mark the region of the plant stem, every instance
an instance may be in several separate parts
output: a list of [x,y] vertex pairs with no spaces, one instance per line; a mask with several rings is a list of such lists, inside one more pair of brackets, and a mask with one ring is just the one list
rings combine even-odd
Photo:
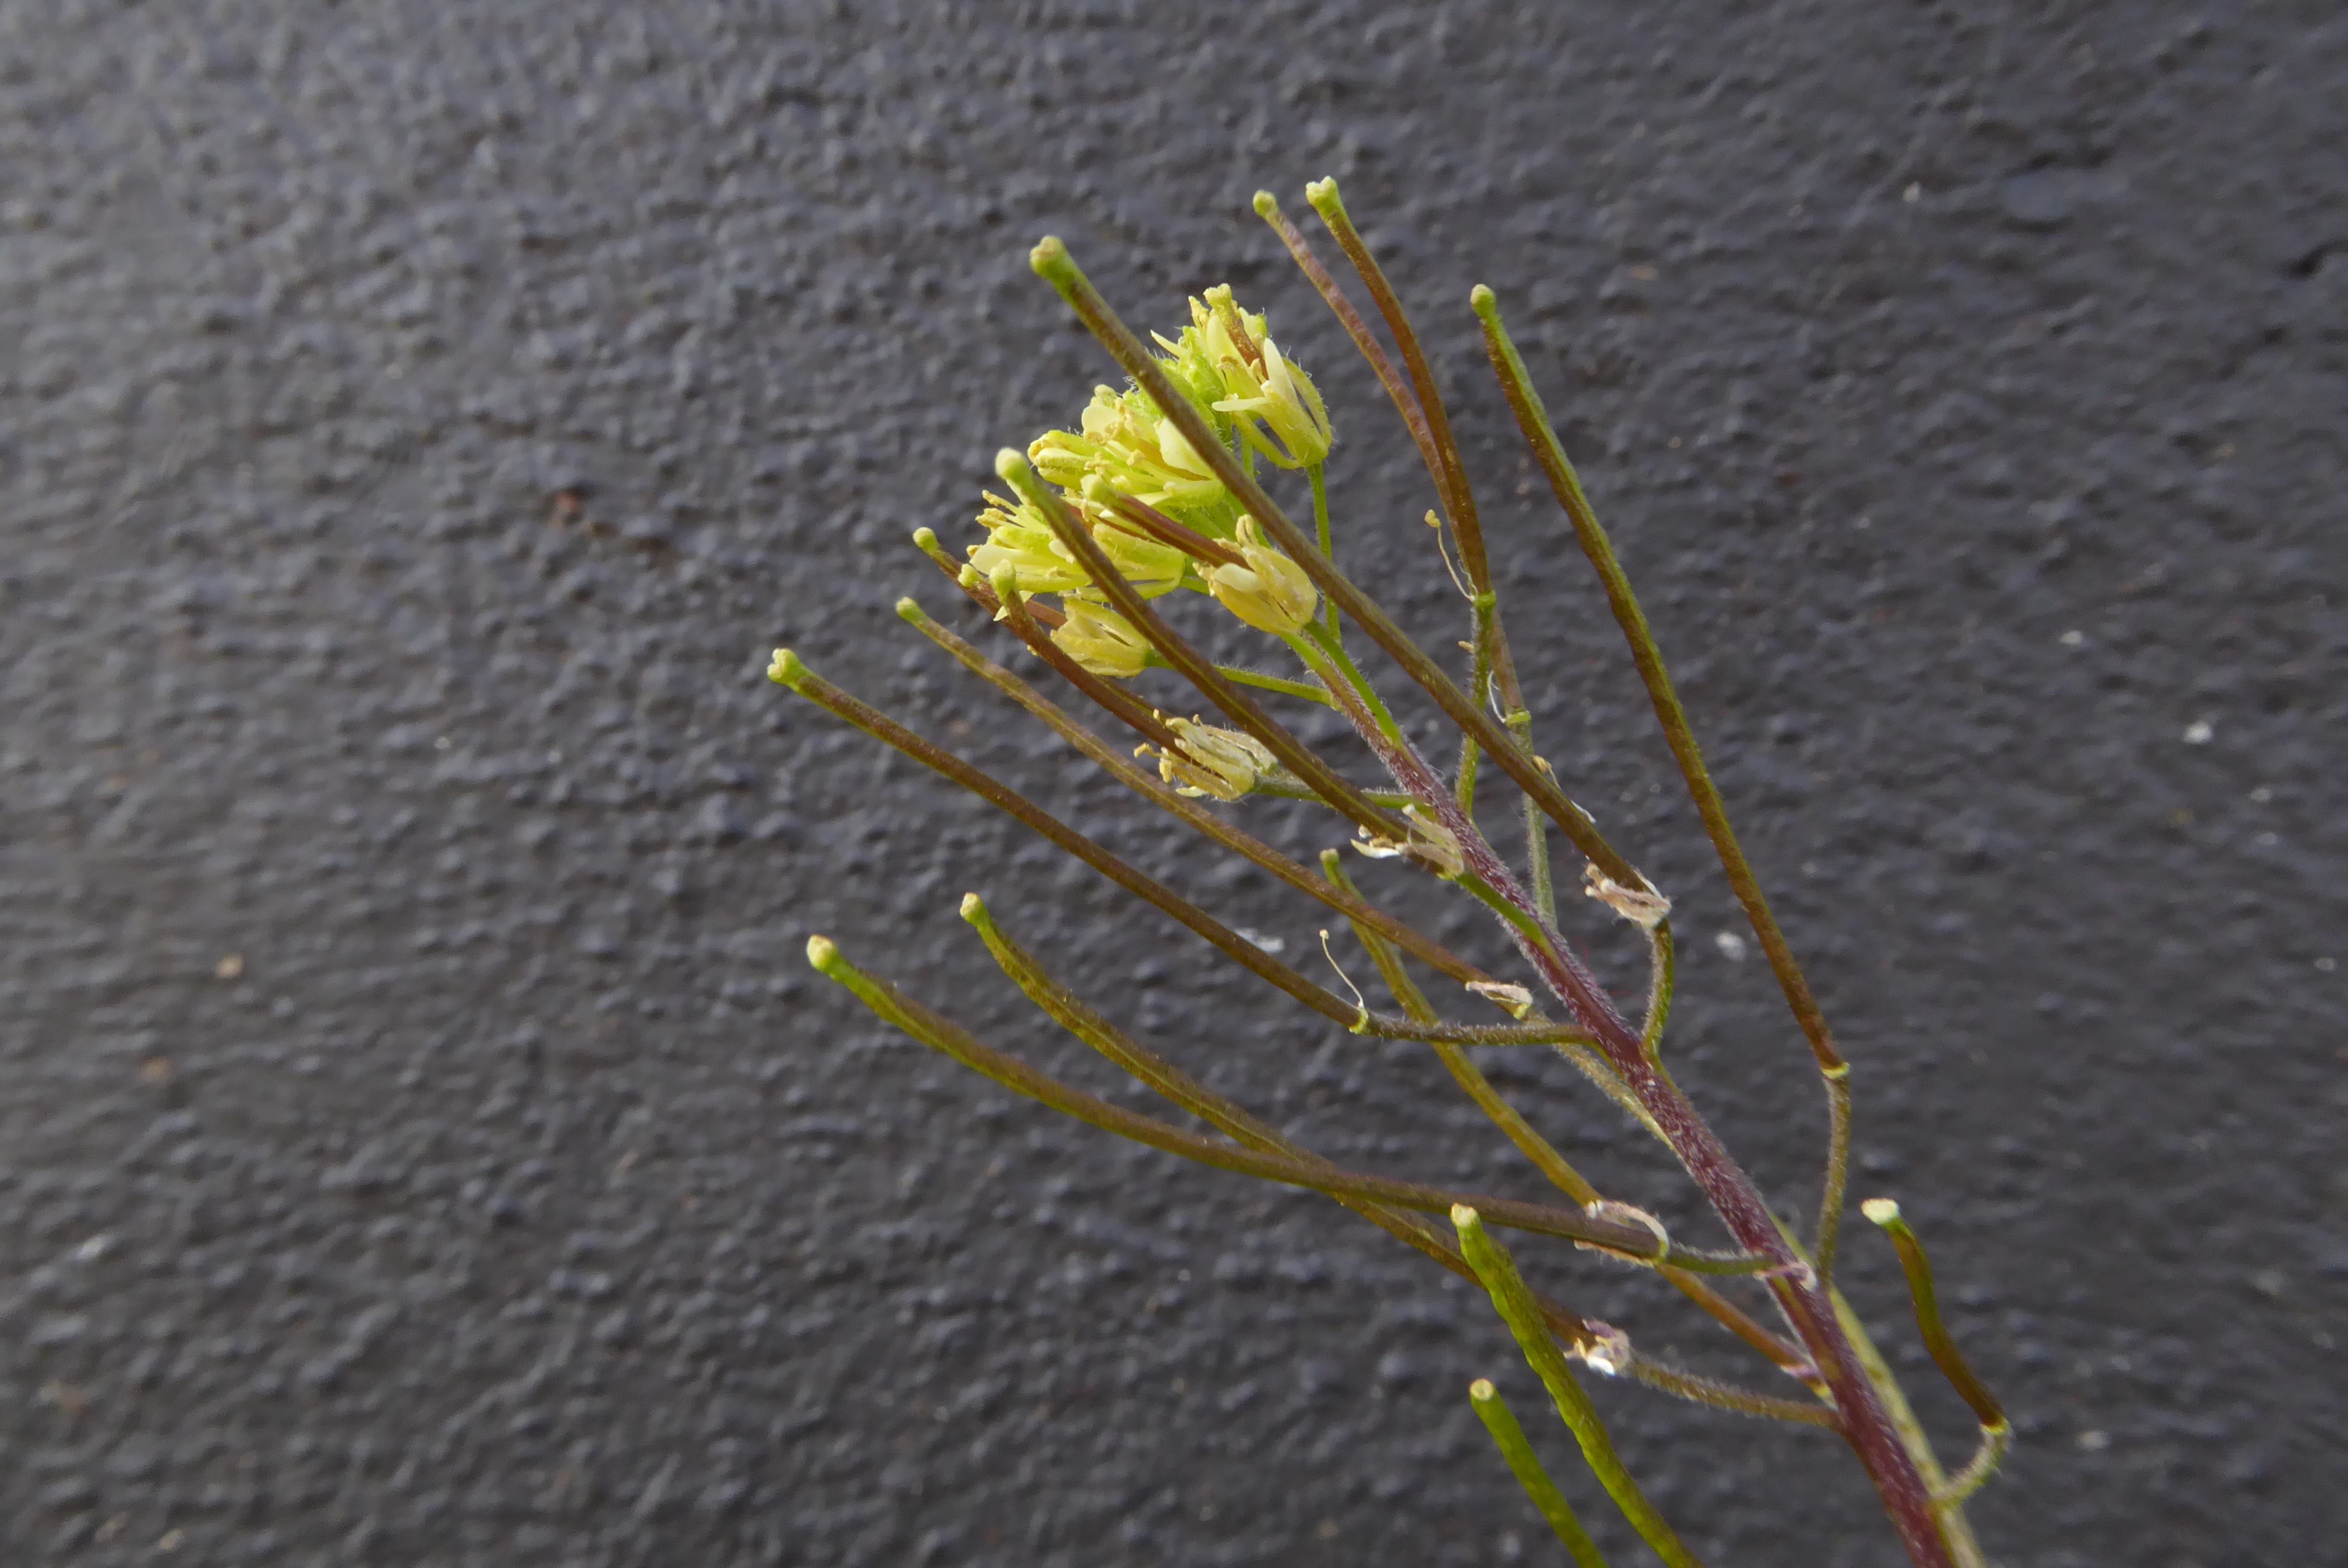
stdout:
[[1591,1036],[1578,1028],[1544,1021],[1526,1023],[1474,1025],[1439,1021],[1430,1007],[1422,1019],[1415,1009],[1410,1017],[1397,1018],[1365,1011],[1354,1032],[1373,1038],[1432,1043],[1446,1046],[1488,1046],[1587,1045]]
[[[1497,610],[1496,598],[1488,590],[1477,593],[1473,599],[1474,630],[1471,645],[1472,668],[1471,692],[1481,701],[1488,696],[1492,678],[1492,636]],[[1461,810],[1473,820],[1479,749],[1473,734],[1463,734],[1454,793]]]
[[[1259,776],[1250,794],[1265,797],[1305,801],[1326,805],[1325,799],[1284,773],[1277,771]],[[1401,792],[1371,788],[1362,790],[1363,796],[1376,805],[1399,810],[1413,803],[1412,798]],[[1339,706],[1333,701],[1327,705]]]
[[1990,1568],[1963,1512],[1961,1500],[1942,1501],[1950,1481],[1890,1367],[1838,1288],[1828,1286],[1834,1309],[1864,1372],[1879,1393],[1896,1434],[1907,1450],[1934,1497],[1940,1523],[1958,1568]]
[[[1326,879],[1193,801],[1180,795],[1105,743],[1016,675],[988,660],[972,645],[923,613],[911,599],[900,600],[898,614],[964,666],[1022,706],[1110,776],[1205,836],[1352,919],[1365,924],[1463,985],[1489,982],[1492,978],[1412,927],[1370,905],[1349,888],[1333,890]],[[1015,589],[1003,600],[1014,627],[1025,604]],[[1581,1032],[1555,1024],[1540,1026],[1579,1040]]]
[[1848,1066],[1838,1050],[1817,1002],[1734,832],[1647,620],[1602,526],[1599,523],[1499,314],[1493,291],[1479,285],[1470,297],[1483,327],[1488,353],[1516,418],[1590,562],[1596,570],[1700,818],[1828,1084],[1833,1124],[1820,1212],[1820,1270],[1834,1261],[1828,1242],[1839,1222],[1848,1156]]
[[1604,1556],[1581,1523],[1561,1491],[1547,1473],[1517,1419],[1488,1379],[1478,1379],[1469,1387],[1471,1404],[1529,1497],[1572,1556],[1578,1568],[1608,1568]]
[[1923,1247],[1893,1200],[1870,1198],[1861,1208],[1867,1218],[1885,1232],[1897,1252],[1908,1285],[1920,1333],[1935,1363],[1985,1430],[2004,1430],[2007,1420],[2000,1402],[1972,1369],[1941,1318],[1931,1264]]
[[772,675],[776,681],[992,804],[1041,836],[1188,928],[1241,966],[1327,1019],[1350,1028],[1361,1009],[1279,961],[1206,912],[971,764],[919,736],[815,674],[788,651],[779,651]]
[[1314,660],[1313,650],[1317,650],[1370,713],[1381,731],[1391,738],[1399,738],[1402,732],[1397,722],[1369,682],[1334,637],[1315,626],[1288,640],[1290,646],[1322,682],[1323,688],[1334,694],[1336,682],[1321,661]]
[[[1523,800],[1522,813],[1527,844],[1526,850],[1536,911],[1553,925],[1557,916],[1552,870],[1547,840],[1547,821],[1538,805],[1529,794]],[[1529,753],[1530,713],[1520,708],[1507,715],[1506,722],[1511,738]],[[1543,765],[1540,758],[1534,757],[1535,765]]]
[[1253,200],[1255,210],[1274,229],[1298,266],[1329,306],[1395,405],[1439,493],[1443,484],[1443,469],[1427,426],[1426,415],[1392,360],[1367,328],[1366,323],[1302,234],[1281,210],[1276,198],[1269,191],[1258,191]]
[[1670,1014],[1675,985],[1675,947],[1668,920],[1659,921],[1651,931],[1651,984],[1649,999],[1641,1031],[1643,1052],[1652,1061],[1659,1061],[1662,1038]]
[[[1400,299],[1346,212],[1335,179],[1324,179],[1307,187],[1307,198],[1368,288],[1401,354],[1426,421],[1431,442],[1440,466],[1438,480],[1472,589],[1479,597],[1493,593],[1488,557],[1476,501],[1448,422],[1447,412],[1429,362]],[[1495,602],[1488,624],[1479,628],[1478,647],[1488,658],[1504,712],[1523,706],[1517,678]],[[1485,694],[1480,686],[1475,695],[1481,701]]]
[[[1603,1197],[1512,1105],[1463,1052],[1438,1046],[1438,1058],[1477,1106],[1550,1183],[1585,1208]],[[1731,1332],[1787,1371],[1805,1363],[1800,1353],[1693,1274],[1665,1265],[1658,1269],[1666,1280]],[[1377,931],[1356,920],[1352,927],[1397,1002],[1414,1019],[1433,1020],[1436,1011],[1405,968],[1394,945]],[[1350,892],[1356,890],[1335,851],[1325,851],[1321,865],[1327,880]],[[1619,1081],[1601,1061],[1596,1068],[1605,1087],[1619,1094]],[[1632,1100],[1627,1107],[1634,1117],[1644,1119],[1644,1109]]]
[[1236,683],[1297,698],[1326,707],[1334,705],[1326,690],[1305,682],[1231,665],[1219,664],[1214,667],[1223,677]]
[[1478,1210],[1463,1205],[1450,1212],[1464,1254],[1490,1295],[1495,1307],[1546,1388],[1582,1450],[1586,1461],[1629,1522],[1671,1568],[1703,1568],[1701,1563],[1653,1507],[1622,1462],[1589,1396],[1580,1386],[1563,1355],[1530,1308],[1529,1293],[1508,1252],[1488,1235]]
[[1818,1220],[1814,1261],[1822,1276],[1831,1278],[1845,1211],[1851,1131],[1852,1102],[1848,1062],[1840,1062],[1821,1071],[1829,1102],[1828,1151]]
[[1859,1368],[1815,1271],[1783,1235],[1757,1189],[1568,946],[1529,907],[1526,894],[1407,742],[1394,745],[1356,716],[1356,731],[1402,785],[1457,836],[1469,872],[1457,880],[1496,908],[1521,951],[1571,1014],[1596,1036],[1600,1049],[1746,1254],[1770,1256],[1782,1271],[1768,1286],[1835,1401],[1844,1435],[1876,1484],[1888,1513],[1919,1568],[1951,1568],[1950,1551],[1933,1512],[1929,1490],[1891,1424],[1874,1386]]
[[[1316,540],[1323,559],[1334,559],[1332,530],[1325,481],[1324,465],[1313,464],[1307,470],[1314,514]],[[1341,646],[1341,621],[1338,609],[1334,602],[1324,601],[1324,623],[1329,638]]]
[[1011,1056],[986,1047],[953,1021],[903,995],[895,986],[851,966],[827,938],[809,939],[809,961],[819,972],[846,987],[877,1016],[973,1070],[1063,1114],[1146,1145],[1222,1170],[1338,1196],[1426,1213],[1446,1214],[1466,1202],[1501,1226],[1576,1241],[1639,1263],[1650,1260],[1656,1240],[1645,1228],[1591,1218],[1576,1211],[1406,1182],[1344,1169],[1316,1156],[1297,1157],[1214,1142],[1073,1088]]

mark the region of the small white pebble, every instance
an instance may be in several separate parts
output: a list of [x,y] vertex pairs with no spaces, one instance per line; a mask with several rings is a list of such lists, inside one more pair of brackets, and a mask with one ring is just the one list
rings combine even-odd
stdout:
[[2101,1452],[2111,1445],[2108,1434],[2099,1430],[2090,1430],[2080,1433],[2076,1439],[2078,1448],[2089,1452]]
[[1715,934],[1715,944],[1722,956],[1732,961],[1742,961],[1747,954],[1747,944],[1746,938],[1734,932],[1723,931]]
[[2075,629],[2063,632],[2058,640],[2064,646],[2076,648],[2084,645],[2086,640],[2084,632]]
[[2271,846],[2279,844],[2279,835],[2271,831],[2259,833],[2255,838],[2255,842],[2261,846]]
[[1923,192],[1920,182],[1911,181],[1902,191],[1902,200],[1904,203],[1912,205],[1920,200]]
[[2214,737],[2214,725],[2207,719],[2197,719],[2189,723],[2183,732],[2182,738],[2187,744],[2200,745],[2209,743]]
[[75,1248],[74,1257],[83,1263],[92,1262],[103,1256],[112,1246],[113,1239],[109,1235],[100,1234],[90,1237]]
[[2321,972],[2333,972],[2336,968],[2336,958],[2327,956],[2316,958],[2313,961],[2313,967]]
[[2254,803],[2262,804],[2271,802],[2272,797],[2272,789],[2269,786],[2261,785],[2254,788],[2249,793],[2249,798]]
[[1267,954],[1276,956],[1285,950],[1285,939],[1276,936],[1267,936],[1249,927],[1242,927],[1236,929],[1237,934]]

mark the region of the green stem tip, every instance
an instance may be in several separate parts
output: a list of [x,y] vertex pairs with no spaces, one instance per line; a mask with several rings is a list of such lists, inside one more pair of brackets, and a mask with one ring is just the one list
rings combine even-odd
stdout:
[[779,648],[775,650],[767,672],[767,678],[777,683],[796,691],[812,673],[791,649]]
[[1929,1353],[1956,1392],[1974,1412],[1985,1432],[2002,1435],[2007,1424],[2002,1405],[1972,1369],[1945,1327],[1939,1309],[1931,1268],[1923,1246],[1903,1217],[1897,1201],[1879,1197],[1867,1200],[1860,1205],[1863,1216],[1884,1231],[1897,1252],[1908,1284],[1918,1327]]
[[1064,241],[1056,236],[1047,235],[1038,241],[1031,250],[1030,261],[1033,271],[1064,294],[1083,282],[1082,271],[1076,264]]
[[1552,1479],[1547,1474],[1524,1431],[1490,1380],[1479,1378],[1469,1386],[1471,1405],[1524,1490],[1571,1555],[1578,1568],[1606,1568],[1606,1561]]

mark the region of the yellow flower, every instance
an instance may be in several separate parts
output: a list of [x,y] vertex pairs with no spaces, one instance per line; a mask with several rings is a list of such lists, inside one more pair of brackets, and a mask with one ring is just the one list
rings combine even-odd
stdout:
[[1308,375],[1284,357],[1265,332],[1265,317],[1239,309],[1228,285],[1219,285],[1189,302],[1193,323],[1178,341],[1157,340],[1172,356],[1168,369],[1181,382],[1207,384],[1211,366],[1210,408],[1236,424],[1243,442],[1282,468],[1315,466],[1323,462],[1334,438],[1323,400]]
[[1303,568],[1291,559],[1263,545],[1253,518],[1242,515],[1238,521],[1237,543],[1246,564],[1216,566],[1208,575],[1209,590],[1219,602],[1247,624],[1280,636],[1292,635],[1310,623],[1317,604],[1317,592]]
[[1084,589],[1091,580],[1056,538],[1047,522],[1034,507],[987,493],[988,507],[979,515],[978,521],[990,531],[985,541],[968,549],[968,559],[982,577],[990,579],[1006,565],[1015,572],[1018,589],[1025,596]]
[[1169,751],[1143,746],[1137,751],[1137,755],[1156,755],[1162,778],[1187,796],[1210,795],[1221,801],[1235,801],[1251,791],[1261,776],[1274,766],[1274,757],[1260,743],[1245,733],[1179,718],[1165,721],[1179,741],[1179,750]]
[[1136,389],[1120,394],[1105,385],[1097,387],[1081,420],[1081,432],[1049,430],[1030,445],[1029,457],[1041,476],[1067,491],[1078,491],[1088,476],[1099,477],[1119,493],[1150,505],[1215,538],[1227,538],[1238,507],[1204,459],[1146,395]]
[[[1093,585],[1088,574],[1033,505],[1014,502],[989,493],[989,505],[977,520],[990,531],[985,541],[968,549],[968,559],[983,578],[991,580],[1003,567],[1011,567],[1022,595],[1088,590]],[[1079,511],[1090,519],[1090,531],[1116,568],[1148,598],[1164,594],[1178,587],[1191,564],[1184,552],[1107,518],[1101,508],[1087,503]]]
[[1081,599],[1063,599],[1066,620],[1051,633],[1051,641],[1090,673],[1102,677],[1122,679],[1138,675],[1146,665],[1150,647],[1136,628],[1116,613]]

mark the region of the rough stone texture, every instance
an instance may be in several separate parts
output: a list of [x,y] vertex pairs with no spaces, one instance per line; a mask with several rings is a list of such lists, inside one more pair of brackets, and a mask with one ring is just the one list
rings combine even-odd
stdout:
[[[902,541],[924,521],[956,540],[992,449],[1072,415],[1104,364],[1024,267],[1028,241],[1058,231],[1138,320],[1225,276],[1262,302],[1340,409],[1344,557],[1439,643],[1459,634],[1404,444],[1245,200],[1334,171],[1428,326],[1469,438],[1548,749],[1606,826],[1678,896],[1690,944],[1675,1056],[1688,1085],[1787,1208],[1811,1203],[1818,1096],[1760,965],[1721,951],[1732,915],[1593,591],[1518,456],[1460,302],[1472,280],[1498,286],[1655,618],[1751,845],[1858,1065],[1864,1193],[1896,1193],[1937,1251],[1959,1333],[2019,1416],[2020,1452],[1974,1512],[2004,1564],[2302,1562],[2340,1534],[2347,1186],[2342,1181],[2342,410],[2348,405],[2348,31],[2336,6],[1734,5],[932,5],[26,4],[0,6],[0,1538],[7,1562],[282,1563],[1473,1563],[1556,1559],[1467,1409],[1465,1381],[1492,1372],[1534,1413],[1529,1379],[1471,1296],[1330,1206],[1110,1144],[932,1060],[804,971],[801,939],[821,928],[1005,1045],[1105,1085],[993,972],[953,911],[966,886],[1124,1020],[1336,1156],[1530,1193],[1416,1055],[1330,1038],[996,818],[758,680],[779,641],[1307,958],[1318,918],[1137,815],[948,671],[890,616],[895,595],[951,596]],[[1662,1503],[1718,1563],[1884,1564],[1898,1549],[1839,1449],[1606,1387],[1605,1409]],[[1510,1061],[1501,1076],[1607,1184],[1694,1226],[1684,1188],[1560,1070]],[[1528,1248],[1549,1286],[1701,1366],[1735,1366],[1715,1335],[1622,1270]],[[1912,1345],[1884,1248],[1853,1237],[1852,1288],[1892,1343]],[[1396,872],[1376,885],[1483,953],[1491,938]],[[1953,1446],[1964,1420],[1911,1350],[1912,1387]],[[1334,840],[1325,817],[1251,809],[1300,850]],[[1619,939],[1579,910],[1575,927],[1631,987]]]

